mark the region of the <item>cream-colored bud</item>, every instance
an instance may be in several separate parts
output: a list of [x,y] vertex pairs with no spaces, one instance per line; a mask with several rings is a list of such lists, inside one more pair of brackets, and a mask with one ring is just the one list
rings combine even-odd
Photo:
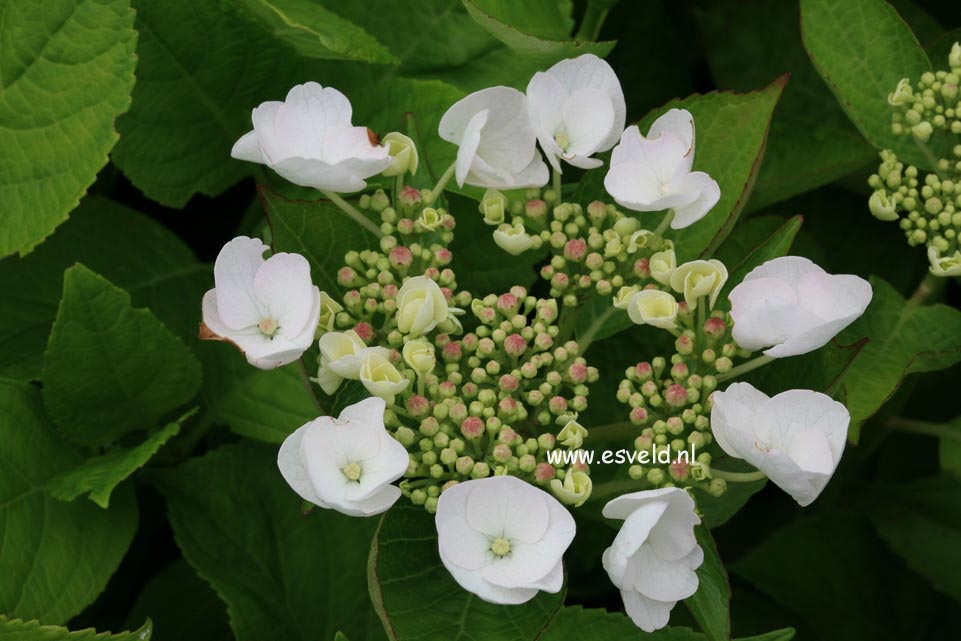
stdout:
[[423,335],[432,330],[440,323],[448,318],[448,304],[444,295],[437,283],[425,276],[419,276],[408,279],[399,290],[396,297],[398,330],[402,333],[415,337]]
[[887,191],[878,189],[874,192],[869,199],[868,205],[871,212],[878,219],[884,221],[891,221],[899,219],[896,209],[896,203],[889,197]]
[[418,153],[413,140],[404,134],[397,132],[392,132],[385,135],[382,140],[382,145],[387,147],[391,159],[389,165],[381,174],[387,177],[399,176],[408,172],[412,175],[416,174],[419,161]]
[[930,270],[932,274],[942,277],[946,277],[961,276],[961,250],[956,250],[953,254],[946,256],[942,256],[940,251],[935,246],[928,246],[928,257],[930,264]]
[[624,286],[619,289],[617,293],[613,298],[613,305],[616,309],[623,310],[627,310],[631,300],[639,291],[638,287],[634,286]]
[[505,222],[505,214],[509,200],[500,192],[489,188],[484,194],[480,203],[479,208],[480,212],[484,215],[484,223],[491,225],[499,225]]
[[550,487],[552,492],[559,501],[574,507],[578,507],[588,500],[592,491],[592,482],[588,473],[568,470],[563,482],[558,479],[551,480]]
[[433,371],[436,361],[434,346],[428,341],[420,339],[416,339],[407,342],[402,351],[403,357],[406,363],[420,376],[424,376]]
[[641,291],[634,295],[628,303],[627,310],[630,319],[637,324],[645,324],[664,329],[672,329],[676,327],[676,320],[678,312],[678,303],[672,294],[658,290],[650,289]]
[[400,393],[409,385],[410,381],[402,376],[389,359],[378,353],[367,355],[362,364],[360,370],[360,379],[364,386],[372,395],[382,398],[389,404],[393,404],[396,394]]
[[575,420],[569,420],[557,436],[557,442],[570,449],[579,449],[583,444],[584,439],[588,434],[587,429],[581,425]]
[[709,260],[697,260],[682,264],[674,271],[670,279],[670,286],[676,291],[683,294],[690,309],[696,309],[698,299],[704,296],[709,297],[709,307],[713,308],[717,297],[727,280],[728,272],[724,264],[720,260],[713,259]]
[[652,278],[663,285],[669,285],[671,277],[677,267],[677,262],[676,255],[672,247],[652,255],[649,261],[649,270]]
[[493,241],[503,250],[512,255],[516,256],[532,248],[535,243],[534,238],[527,233],[523,225],[519,224],[512,226],[503,226],[499,229],[493,232]]

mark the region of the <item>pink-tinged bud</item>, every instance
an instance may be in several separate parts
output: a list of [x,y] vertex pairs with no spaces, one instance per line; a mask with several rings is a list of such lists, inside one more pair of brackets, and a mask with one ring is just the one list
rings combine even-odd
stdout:
[[633,268],[635,275],[642,278],[646,278],[650,275],[649,258],[643,258],[636,261]]
[[444,266],[449,265],[452,260],[453,255],[449,249],[445,248],[441,248],[434,252],[434,256],[435,260],[439,265]]
[[651,397],[655,395],[658,391],[656,383],[652,380],[648,380],[642,384],[640,390],[642,394],[646,397]]
[[512,286],[509,292],[519,300],[524,300],[527,296],[527,289],[522,286],[516,285]]
[[724,335],[727,329],[725,322],[722,318],[712,316],[705,321],[704,326],[704,330],[707,335],[713,338],[718,338]]
[[538,199],[534,199],[526,202],[525,205],[525,214],[530,218],[534,220],[538,220],[546,216],[548,209],[547,203],[545,201]]
[[653,440],[653,434],[648,433],[649,434],[642,434],[636,437],[634,443],[636,450],[640,451],[649,450],[654,441]]
[[468,399],[475,398],[478,394],[478,389],[477,385],[472,382],[468,382],[463,384],[462,389],[461,387],[463,397]]
[[577,384],[586,383],[588,378],[588,369],[586,364],[576,362],[571,364],[568,370],[568,377],[573,383]]
[[389,252],[388,259],[391,265],[396,268],[405,269],[411,265],[413,261],[413,255],[410,249],[405,246],[396,246]]
[[548,264],[542,267],[540,271],[541,278],[545,280],[550,280],[555,272],[554,267]]
[[460,429],[464,437],[470,440],[474,440],[480,438],[485,432],[484,422],[478,417],[471,416],[463,420]]
[[570,282],[569,278],[567,274],[560,272],[556,272],[550,281],[552,286],[558,289],[565,289],[569,286]]
[[420,190],[410,186],[404,186],[398,197],[398,201],[401,206],[408,208],[413,208],[420,204],[422,199]]
[[345,287],[350,287],[355,286],[358,282],[358,276],[354,269],[344,266],[338,272],[337,279],[339,284]]
[[452,398],[456,394],[457,388],[453,382],[449,381],[442,381],[438,386],[438,392],[442,398]]
[[345,305],[349,308],[352,308],[360,305],[362,301],[361,295],[359,291],[355,289],[356,290],[351,290],[345,293],[344,298]]
[[368,322],[360,322],[354,326],[354,330],[357,334],[365,343],[369,341],[373,338],[374,332],[373,328]]
[[496,305],[498,310],[506,316],[511,316],[515,314],[519,307],[519,302],[513,294],[507,293],[498,297]]
[[670,477],[676,481],[686,481],[690,475],[690,465],[687,460],[679,458],[671,463],[668,468]]
[[534,472],[534,479],[539,482],[546,482],[552,480],[555,475],[555,470],[553,466],[546,462],[538,464]]
[[494,460],[500,463],[506,463],[511,459],[512,451],[509,445],[502,443],[500,443],[493,448],[493,456]]
[[579,262],[583,261],[587,253],[587,243],[582,239],[572,239],[567,242],[564,247],[564,257],[568,260],[575,262]]
[[470,473],[474,466],[474,462],[472,458],[468,456],[461,456],[456,460],[455,465],[455,469],[459,474],[466,475]]
[[683,420],[677,416],[670,416],[665,422],[667,431],[673,435],[678,435],[682,433],[685,428]]
[[412,395],[408,400],[406,405],[408,410],[414,418],[420,418],[426,416],[429,411],[430,407],[428,399],[422,396],[416,395]]
[[462,349],[460,343],[455,341],[451,341],[444,345],[441,351],[442,357],[446,362],[456,362],[460,360],[462,356]]
[[693,351],[694,345],[694,341],[690,334],[684,333],[675,340],[675,347],[677,352],[682,355],[690,355]]
[[447,215],[442,219],[441,225],[445,230],[450,231],[455,228],[456,224],[454,217]]
[[[678,316],[686,316],[690,317],[692,315],[692,311],[690,307],[686,301],[682,301],[678,303]],[[653,284],[650,288],[654,288]]]
[[582,472],[586,473],[589,472],[589,467],[587,463],[579,460],[574,462],[571,466],[572,470],[576,472]]
[[404,218],[397,222],[397,229],[400,234],[407,235],[412,234],[414,230],[414,221],[408,218]]
[[647,422],[648,418],[648,410],[642,407],[638,407],[631,410],[629,417],[630,422],[634,425],[640,426]]
[[513,416],[517,410],[517,401],[511,397],[505,397],[498,402],[498,409],[500,413],[506,416]]
[[486,358],[492,354],[496,348],[496,345],[492,339],[488,337],[486,337],[479,340],[477,346],[476,355],[481,358]]
[[373,298],[369,298],[364,301],[363,309],[368,313],[372,314],[376,312],[378,307],[378,301]]
[[525,379],[529,379],[534,378],[537,374],[538,369],[536,365],[532,362],[528,361],[523,364],[520,369],[521,374]]
[[485,307],[478,310],[477,316],[480,321],[485,324],[492,324],[497,320],[496,312],[493,308]]
[[527,343],[521,335],[515,333],[506,337],[504,341],[504,349],[507,354],[512,357],[518,357],[523,354],[527,347]]
[[553,344],[553,339],[550,335],[545,332],[541,332],[535,336],[534,343],[537,348],[542,351],[547,350],[551,348]]
[[511,444],[517,437],[516,431],[508,427],[504,427],[498,434],[498,441],[502,443]]
[[605,204],[598,200],[596,200],[587,205],[587,212],[592,221],[596,223],[601,221],[607,216],[607,209]]
[[588,366],[588,382],[591,383],[597,382],[599,379],[599,371],[596,367],[592,366]]
[[586,274],[582,274],[577,280],[579,287],[583,289],[590,287],[592,281],[590,275]]
[[687,378],[689,374],[689,370],[687,366],[684,362],[680,362],[673,365],[670,371],[671,375],[675,380],[679,381],[683,380]]
[[650,380],[653,376],[653,370],[651,364],[648,362],[641,362],[636,365],[634,372],[639,381],[645,381]]
[[462,403],[456,403],[449,409],[449,415],[452,420],[457,421],[462,421],[467,418],[468,412],[466,405]]
[[552,299],[542,299],[537,302],[537,315],[539,319],[548,324],[552,323],[557,319],[558,315],[557,301]]
[[683,407],[688,401],[687,391],[683,386],[676,384],[672,384],[666,389],[664,396],[668,404],[675,407]]
[[[449,285],[454,282],[455,276],[454,271],[448,268],[443,268],[440,272],[439,280],[441,285]],[[441,287],[442,291],[446,290],[445,295],[448,302],[451,302],[453,294],[448,287]]]
[[561,414],[567,410],[567,400],[560,396],[553,396],[548,403],[548,408],[550,412],[556,415]]
[[478,342],[478,338],[476,334],[472,333],[468,333],[462,337],[461,342],[463,347],[468,353],[472,352],[477,349]]
[[394,284],[388,284],[382,287],[382,296],[384,300],[393,300],[396,296],[398,291],[398,287]]
[[450,341],[450,335],[445,333],[446,334],[440,334],[435,337],[435,346],[442,348],[447,345]]
[[603,256],[599,253],[596,252],[592,252],[586,256],[585,263],[586,267],[591,270],[600,270],[603,266],[604,260]]
[[498,385],[499,389],[506,392],[511,392],[516,391],[519,385],[519,381],[518,378],[512,375],[504,375],[500,377]]

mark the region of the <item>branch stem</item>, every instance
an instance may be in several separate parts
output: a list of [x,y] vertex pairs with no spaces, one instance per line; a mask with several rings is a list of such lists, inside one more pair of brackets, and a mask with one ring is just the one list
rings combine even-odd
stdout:
[[322,191],[321,193],[330,200],[352,219],[373,234],[378,238],[382,238],[384,235],[380,228],[372,221],[349,203],[334,192]]
[[716,377],[717,382],[720,382],[731,379],[756,369],[769,363],[776,358],[763,354],[759,356],[733,368],[726,373],[720,374]]

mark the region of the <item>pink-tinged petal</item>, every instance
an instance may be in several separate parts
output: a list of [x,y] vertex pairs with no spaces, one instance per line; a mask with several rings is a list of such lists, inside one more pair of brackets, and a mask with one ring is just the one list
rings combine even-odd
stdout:
[[624,603],[626,612],[636,626],[649,633],[666,626],[669,621],[671,611],[677,602],[671,601],[657,601],[646,597],[634,590],[621,590],[622,599]]
[[279,449],[277,463],[282,476],[295,492],[304,500],[322,507],[327,507],[316,494],[311,483],[307,469],[302,460],[300,449],[303,436],[310,425],[310,422],[300,427],[286,438]]
[[572,156],[588,156],[600,150],[614,126],[614,108],[608,93],[597,89],[585,89],[574,92],[563,104],[563,114],[569,140],[566,154]]
[[268,162],[260,146],[256,131],[250,131],[239,139],[237,141],[231,149],[231,157],[241,160],[246,161],[264,164]]
[[270,257],[258,268],[254,278],[254,293],[266,314],[266,318],[273,319],[284,337],[291,338],[300,334],[304,329],[314,308],[315,299],[308,261],[300,254],[278,253]]
[[604,91],[609,97],[613,108],[613,124],[607,137],[600,145],[596,151],[606,151],[616,143],[624,127],[626,116],[626,106],[621,85],[614,71],[606,61],[592,54],[585,54],[572,59],[561,60],[546,72],[557,79],[565,89],[567,94],[572,94],[581,89],[595,89]]
[[704,218],[720,199],[720,188],[716,181],[704,172],[693,172],[685,175],[671,184],[671,188],[683,193],[698,193],[695,201],[674,207],[675,215],[671,223],[672,229],[681,229],[687,227]]
[[547,531],[551,514],[547,499],[555,500],[551,496],[514,476],[496,476],[481,480],[467,482],[475,485],[467,503],[467,516],[470,526],[492,538],[504,537],[514,541],[533,543],[541,540]]
[[258,300],[254,291],[254,279],[258,270],[264,262],[262,255],[268,248],[261,240],[245,237],[238,237],[228,242],[218,254],[214,267],[218,314],[223,324],[234,330],[238,330],[257,325],[263,317],[264,308]]
[[699,581],[695,572],[682,563],[666,560],[657,555],[652,546],[644,545],[631,558],[630,568],[632,572],[634,587],[643,595],[651,599],[662,601],[676,601],[684,599],[694,594],[697,590]]

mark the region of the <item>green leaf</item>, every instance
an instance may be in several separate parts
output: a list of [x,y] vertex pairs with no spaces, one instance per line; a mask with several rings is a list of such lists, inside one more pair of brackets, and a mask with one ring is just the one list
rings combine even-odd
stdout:
[[[803,222],[803,217],[798,215],[789,219],[758,244],[748,253],[738,260],[734,258],[735,252],[719,252],[719,258],[727,265],[729,272],[729,277],[719,299],[721,307],[729,307],[727,298],[730,292],[737,284],[741,283],[746,275],[755,268],[769,260],[787,255]],[[752,236],[759,235],[752,232],[759,227],[753,220],[744,226],[751,229],[744,229],[736,235],[741,242]]]
[[410,641],[427,638],[448,639],[452,641],[471,639],[488,639],[500,641],[528,641],[539,636],[561,607],[564,595],[543,592],[523,605],[503,606],[486,602],[460,588],[442,564],[437,551],[437,538],[433,517],[422,508],[406,504],[397,504],[384,515],[371,548],[368,569],[368,583],[371,597],[390,639],[394,641]]
[[941,469],[956,477],[961,478],[961,416],[954,419],[944,424],[951,432],[939,437],[938,457]]
[[546,64],[562,59],[588,53],[603,57],[610,53],[616,42],[575,42],[570,33],[571,24],[565,19],[556,0],[537,0],[521,3],[504,0],[462,0],[473,19],[493,36],[521,55],[536,58]]
[[764,160],[746,210],[751,211],[831,182],[863,167],[875,157],[875,152],[864,140],[846,116],[812,64],[801,43],[796,0],[721,0],[694,11],[709,53],[707,59],[716,85],[738,91],[750,90],[787,71],[792,75],[773,118]]
[[575,331],[578,342],[587,345],[614,335],[633,326],[633,324],[625,310],[618,309],[613,306],[612,296],[593,296],[578,310]]
[[938,590],[961,602],[961,578],[951,560],[956,559],[961,545],[961,511],[957,510],[961,502],[961,485],[957,480],[927,479],[908,484],[875,486],[870,489],[869,514],[881,538],[905,561],[909,568],[930,580]]
[[272,232],[274,251],[300,253],[310,262],[313,283],[322,290],[333,295],[342,289],[336,280],[337,272],[343,265],[345,253],[350,250],[360,250],[378,247],[375,239],[335,205],[327,201],[313,201],[289,200],[269,190],[260,188],[259,195]]
[[44,401],[51,416],[67,439],[84,445],[103,446],[134,430],[151,430],[162,416],[189,401],[199,388],[201,377],[200,364],[183,342],[172,334],[149,310],[132,308],[128,293],[79,264],[65,271],[63,295],[44,358]]
[[302,55],[322,59],[357,60],[373,63],[398,63],[397,59],[382,45],[363,29],[314,2],[306,0],[233,0],[234,4],[246,12],[278,38],[288,43]]
[[134,78],[136,36],[129,0],[54,0],[40,4],[31,0],[9,0],[3,6],[0,27],[0,121],[0,149],[4,149],[4,161],[0,167],[0,258],[16,252],[27,254],[65,220],[107,161],[107,154],[118,140],[113,121],[129,107]]
[[238,353],[220,373],[221,378],[214,385],[214,390],[208,401],[211,420],[226,424],[237,434],[270,443],[280,443],[294,430],[318,416],[319,412],[303,381],[299,363],[293,363],[284,367],[266,371],[251,367]]
[[886,99],[902,78],[916,79],[931,68],[927,55],[906,23],[885,0],[850,0],[843,2],[828,0],[801,0],[801,27],[803,42],[815,66],[848,116],[860,132],[871,144],[880,149],[893,149],[909,163],[927,166],[924,155],[910,136],[897,136],[891,132],[891,109]]
[[353,518],[317,508],[307,517],[300,512],[301,499],[285,484],[276,467],[276,448],[246,444],[225,447],[157,475],[158,485],[167,499],[168,513],[176,539],[188,561],[214,588],[227,605],[231,628],[239,641],[276,639],[312,641],[331,638],[342,629],[354,640],[383,638],[365,590],[365,568],[368,545],[377,522],[373,519]]
[[858,383],[847,388],[847,404],[852,416],[849,438],[855,444],[859,438],[861,425],[879,410],[898,388],[905,376],[913,373],[937,371],[961,361],[961,311],[942,304],[920,306],[917,300],[907,301],[886,282],[876,277],[872,277],[873,299],[863,316],[842,333],[839,340],[843,342],[851,342],[866,336],[869,340],[848,374]]
[[[689,227],[667,233],[675,241],[679,262],[712,255],[731,231],[750,194],[763,154],[772,113],[787,82],[787,76],[782,76],[763,89],[745,94],[715,92],[672,101],[648,114],[639,125],[644,133],[657,116],[672,108],[683,108],[691,111],[696,123],[697,147],[695,153],[694,169],[707,172],[718,182],[721,192],[720,200],[706,217]],[[641,213],[641,223],[656,225],[657,221]]]
[[77,467],[55,477],[47,484],[47,491],[56,499],[71,501],[88,492],[90,500],[105,509],[109,506],[110,495],[116,486],[146,464],[153,455],[168,441],[179,433],[181,423],[197,411],[194,409],[177,421],[170,423],[136,447],[115,449],[106,454],[89,459]]
[[25,621],[18,619],[10,619],[0,614],[0,640],[5,641],[151,641],[153,630],[152,624],[148,619],[139,630],[114,634],[107,632],[99,633],[92,629],[71,631],[66,628],[50,625],[43,625],[38,621]]
[[84,457],[81,451],[63,442],[44,413],[39,390],[30,384],[0,379],[0,503],[0,529],[3,533],[0,557],[3,578],[0,582],[0,611],[12,616],[58,624],[66,622],[94,601],[118,566],[133,538],[137,525],[137,505],[130,487],[121,488],[109,510],[103,510],[86,501],[66,503],[53,499],[44,490],[46,483],[54,476],[81,463]]
[[211,587],[181,558],[164,568],[150,579],[139,595],[127,619],[128,624],[149,618],[158,634],[158,639],[182,640],[195,639],[205,641],[228,641],[233,638],[227,620],[226,607]]
[[0,289],[12,303],[0,317],[0,375],[15,378],[40,378],[43,355],[61,296],[64,270],[79,261],[129,292],[135,305],[148,307],[176,334],[186,341],[196,341],[201,296],[212,284],[212,268],[196,261],[191,250],[171,231],[147,216],[101,197],[92,196],[85,199],[69,220],[50,239],[25,258],[10,257],[0,261]]
[[727,641],[731,635],[730,608],[731,591],[727,573],[720,558],[713,538],[710,532],[704,525],[694,528],[697,541],[704,553],[704,562],[697,570],[699,584],[697,592],[684,601],[709,641]]

